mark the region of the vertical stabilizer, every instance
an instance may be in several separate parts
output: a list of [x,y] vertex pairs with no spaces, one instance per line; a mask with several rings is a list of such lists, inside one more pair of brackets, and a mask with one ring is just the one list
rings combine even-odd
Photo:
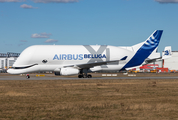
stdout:
[[148,56],[156,49],[157,49],[158,45],[160,41],[160,40],[163,30],[155,30],[148,38],[146,41],[133,46],[132,46],[135,52],[135,54],[131,59],[123,68],[123,69],[127,68],[141,65]]

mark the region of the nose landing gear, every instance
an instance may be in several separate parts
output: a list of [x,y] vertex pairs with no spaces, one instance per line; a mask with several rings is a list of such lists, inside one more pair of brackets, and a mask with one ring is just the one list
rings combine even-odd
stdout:
[[29,79],[30,77],[30,75],[28,74],[26,74],[26,78]]

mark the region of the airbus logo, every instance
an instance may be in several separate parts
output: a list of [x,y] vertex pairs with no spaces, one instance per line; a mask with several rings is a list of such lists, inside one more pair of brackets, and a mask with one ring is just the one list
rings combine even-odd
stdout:
[[104,54],[58,54],[60,55],[55,54],[55,57],[54,55],[53,60],[81,60],[89,58],[90,59],[94,59],[101,58],[99,59],[103,58],[106,58],[106,55]]
[[164,50],[164,55],[170,55],[170,50],[168,51],[167,49],[165,52]]
[[[101,45],[97,51],[96,51],[89,45],[84,45],[83,47],[87,49],[90,54],[59,54],[58,56],[56,53],[53,59],[54,60],[76,60],[91,59],[87,62],[89,63],[100,62],[104,61],[100,58],[106,58],[106,57],[105,53],[104,55],[103,53],[106,49],[107,46],[105,45]],[[107,54],[108,58],[110,58],[110,54],[108,56]]]

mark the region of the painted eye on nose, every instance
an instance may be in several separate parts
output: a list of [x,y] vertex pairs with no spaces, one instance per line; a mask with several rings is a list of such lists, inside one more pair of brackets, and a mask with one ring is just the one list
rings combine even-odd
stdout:
[[47,60],[43,60],[42,63],[47,63]]

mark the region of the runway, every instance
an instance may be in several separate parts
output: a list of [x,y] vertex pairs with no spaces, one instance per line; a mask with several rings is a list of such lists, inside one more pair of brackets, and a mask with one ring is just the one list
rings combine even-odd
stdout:
[[145,80],[152,79],[178,79],[178,76],[155,76],[147,77],[149,76],[141,77],[132,76],[118,77],[120,76],[116,77],[101,77],[85,78],[69,77],[51,77],[49,76],[45,77],[41,77],[31,76],[30,79],[26,79],[26,77],[24,76],[16,76],[18,75],[12,76],[12,75],[10,76],[0,76],[0,80],[96,80],[96,79],[100,80],[104,79],[102,80],[112,79],[116,80],[119,79],[117,80],[126,79],[135,79],[133,80],[137,79],[141,80],[141,79]]

